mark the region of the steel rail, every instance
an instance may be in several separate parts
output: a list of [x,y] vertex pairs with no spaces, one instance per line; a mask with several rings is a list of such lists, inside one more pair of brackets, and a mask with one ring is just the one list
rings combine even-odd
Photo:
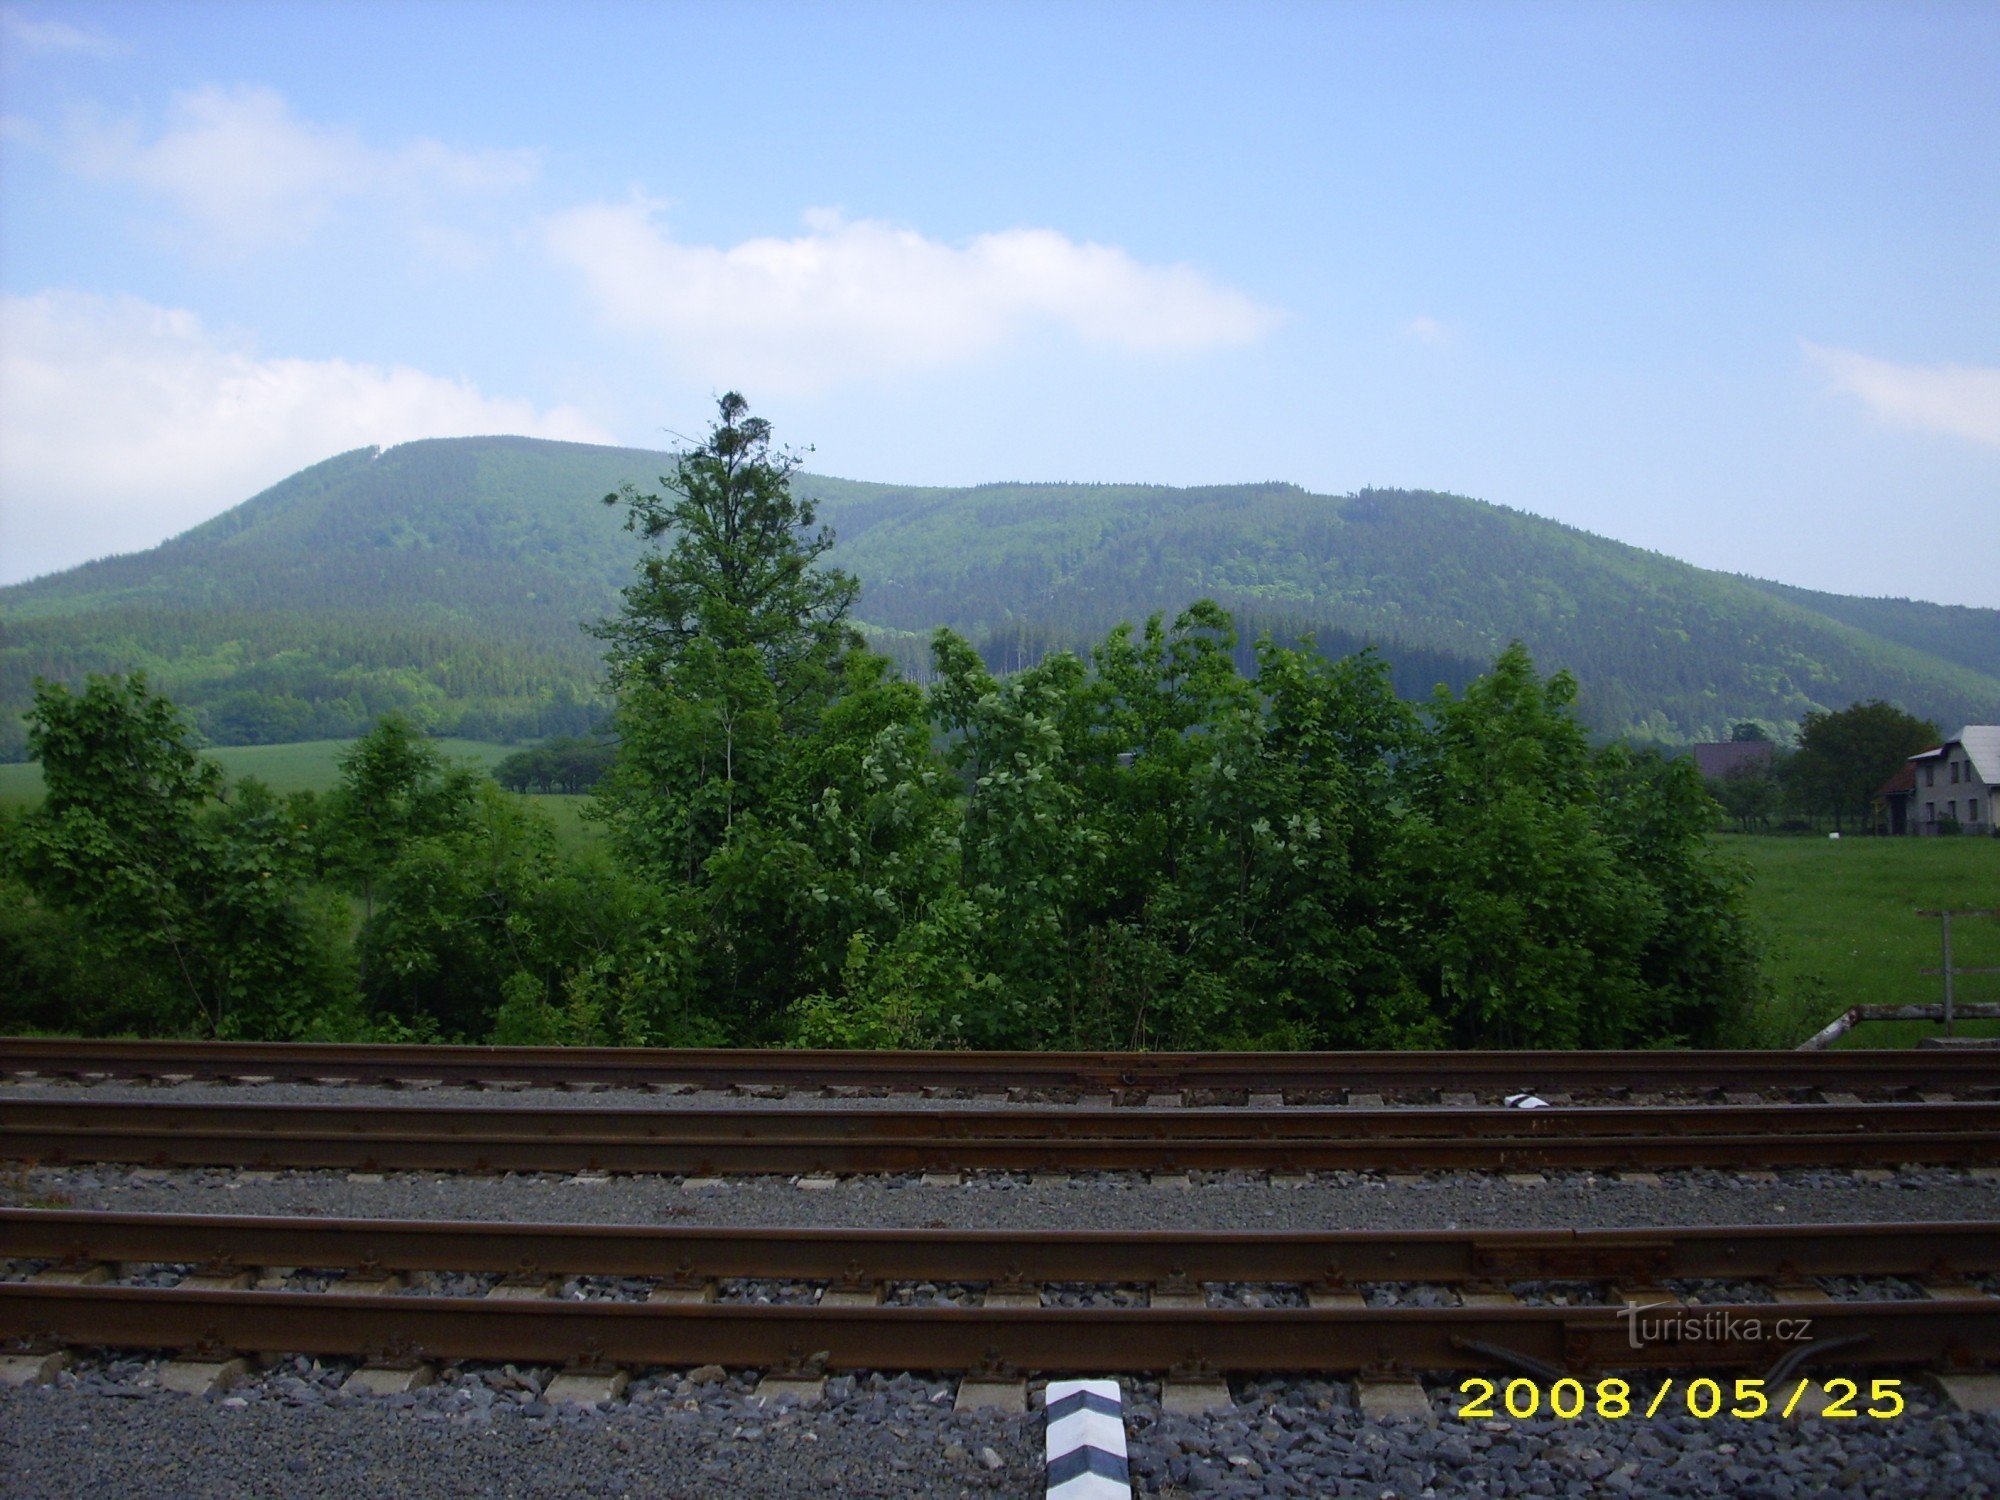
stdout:
[[1681,1277],[1801,1279],[1818,1275],[1927,1276],[1949,1281],[2000,1269],[2000,1221],[1571,1230],[1359,1231],[1044,1231],[722,1228],[113,1213],[74,1210],[0,1209],[0,1246],[9,1257],[66,1263],[193,1264],[215,1273],[276,1266],[394,1273],[456,1271],[521,1277],[588,1275],[653,1277],[678,1285],[733,1278],[801,1279],[856,1286],[892,1282],[1298,1283],[1331,1287],[1377,1281],[1463,1283],[1544,1280],[1612,1281],[1642,1287]]
[[767,1140],[955,1142],[1245,1142],[1261,1144],[1492,1137],[1511,1140],[1657,1136],[1948,1134],[1989,1135],[2000,1131],[2000,1102],[1628,1106],[1583,1106],[1526,1110],[1491,1107],[1196,1109],[1145,1112],[1107,1108],[950,1109],[853,1107],[823,1108],[748,1106],[715,1109],[578,1105],[557,1108],[439,1104],[288,1103],[22,1098],[0,1098],[0,1128],[26,1130],[142,1132],[163,1135],[222,1130],[376,1138],[454,1137],[653,1141],[676,1144],[734,1144]]
[[[1579,1373],[1604,1369],[1770,1367],[1777,1355],[1794,1350],[1801,1308],[1758,1304],[1695,1308],[1719,1336],[1701,1340],[1634,1340],[1625,1317],[1611,1308],[1297,1309],[1118,1309],[814,1307],[588,1302],[542,1299],[500,1302],[440,1297],[153,1289],[111,1285],[42,1287],[0,1284],[0,1339],[27,1348],[66,1346],[192,1350],[204,1354],[301,1354],[369,1359],[517,1361],[585,1368],[716,1365],[794,1368],[1111,1372],[1158,1370],[1362,1372],[1390,1367],[1416,1371],[1508,1367],[1523,1357]],[[2000,1299],[1980,1297],[1934,1301],[1815,1304],[1809,1311],[1811,1339],[1840,1350],[1842,1366],[1975,1366],[2000,1362]]]
[[2000,1089],[2000,1054],[1897,1050],[1806,1053],[1779,1051],[1116,1053],[821,1051],[774,1049],[555,1048],[89,1040],[0,1037],[0,1071],[66,1076],[316,1079],[386,1082],[417,1078],[464,1084],[488,1083],[735,1086],[1002,1089],[1293,1091],[1559,1088],[1711,1091],[1728,1088]]
[[908,1135],[822,1134],[786,1129],[785,1111],[759,1115],[761,1128],[733,1139],[683,1138],[656,1126],[666,1112],[635,1129],[538,1131],[509,1111],[448,1111],[436,1129],[352,1129],[353,1120],[289,1129],[230,1116],[224,1105],[210,1124],[163,1129],[142,1121],[0,1120],[0,1158],[43,1162],[118,1162],[147,1165],[561,1172],[600,1170],[678,1175],[912,1172],[938,1170],[1385,1170],[1900,1164],[2000,1162],[2000,1134],[1985,1128],[1946,1129],[1915,1112],[1901,1130],[1890,1119],[1869,1130],[1676,1134],[1655,1130],[1634,1134],[1555,1131],[1544,1111],[1502,1134],[1469,1129],[1462,1135],[1211,1137],[1193,1126],[1149,1137]]
[[1038,1110],[567,1109],[220,1104],[0,1098],[0,1157],[19,1160],[124,1162],[147,1164],[544,1171],[615,1170],[674,1174],[1006,1170],[1366,1169],[1370,1168],[1976,1162],[2000,1160],[2000,1106],[1958,1103],[1844,1106],[1781,1105],[1656,1108],[1178,1111]]

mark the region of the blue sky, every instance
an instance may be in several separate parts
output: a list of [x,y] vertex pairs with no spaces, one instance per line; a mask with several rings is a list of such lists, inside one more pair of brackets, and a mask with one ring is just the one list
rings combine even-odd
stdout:
[[1838,591],[2000,606],[2000,7],[1989,5],[970,5],[34,4],[0,11],[0,581],[155,542],[338,450],[429,435],[506,431],[661,446],[705,426],[713,394],[736,387],[825,473],[915,484],[1064,479],[1198,483],[1284,479],[1337,494],[1366,484],[1454,489],[1714,567]]

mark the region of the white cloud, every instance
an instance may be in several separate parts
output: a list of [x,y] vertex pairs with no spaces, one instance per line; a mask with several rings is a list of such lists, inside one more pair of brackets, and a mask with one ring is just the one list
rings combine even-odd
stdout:
[[13,8],[0,9],[0,28],[8,42],[31,54],[72,52],[100,56],[116,55],[126,50],[122,43],[100,33],[86,30],[61,21],[28,17]]
[[342,202],[377,199],[418,214],[439,197],[497,194],[526,186],[540,173],[537,155],[524,151],[464,151],[427,139],[388,149],[368,145],[352,130],[298,119],[280,94],[267,88],[208,89],[176,95],[165,130],[148,140],[135,124],[82,126],[71,133],[66,156],[75,168],[99,179],[129,183],[169,201],[212,248],[235,252],[302,243]]
[[1077,242],[1049,229],[1018,229],[986,234],[953,246],[880,221],[850,220],[831,210],[808,213],[805,232],[791,239],[755,238],[727,248],[679,243],[655,222],[655,204],[586,205],[553,216],[546,225],[547,243],[555,257],[581,273],[605,323],[659,342],[671,360],[702,379],[780,390],[814,390],[850,376],[939,367],[977,357],[1038,326],[1059,328],[1087,343],[1140,353],[1173,354],[1253,341],[1277,325],[1280,314],[1184,265],[1144,265],[1116,246]]
[[1435,347],[1446,345],[1453,339],[1452,329],[1437,319],[1426,315],[1419,315],[1404,325],[1403,332],[1406,336],[1418,342]]
[[2000,446],[2000,367],[1959,365],[1902,365],[1846,350],[1801,342],[1806,355],[1823,370],[1838,388],[1861,401],[1876,418],[1892,425],[1945,433],[1985,444]]
[[149,546],[219,512],[309,464],[353,448],[430,437],[506,433],[601,442],[610,437],[573,408],[538,409],[526,401],[488,397],[471,385],[408,368],[271,357],[208,331],[193,314],[128,299],[110,301],[67,292],[0,300],[0,579],[12,581],[105,554]]

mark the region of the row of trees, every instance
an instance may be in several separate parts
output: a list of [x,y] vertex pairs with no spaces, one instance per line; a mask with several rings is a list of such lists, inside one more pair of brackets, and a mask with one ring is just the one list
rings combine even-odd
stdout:
[[641,906],[602,858],[564,856],[546,822],[471,767],[450,764],[408,720],[390,717],[350,748],[333,791],[277,797],[250,777],[227,785],[218,766],[198,753],[186,718],[137,676],[92,678],[80,694],[49,684],[38,691],[30,731],[48,789],[39,809],[0,825],[0,997],[0,1025],[13,1028],[259,1038],[549,1040],[599,1033],[593,1018],[565,1027],[559,1017],[574,1004],[588,1017],[592,979],[624,942]]
[[[1804,718],[1795,748],[1773,751],[1766,760],[1747,762],[1711,782],[1711,791],[1722,808],[1743,832],[1763,830],[1782,817],[1808,821],[1826,819],[1838,830],[1848,826],[1872,826],[1876,793],[1912,754],[1940,743],[1939,727],[1878,699],[1837,711],[1810,711]],[[1757,742],[1767,739],[1759,725],[1737,725],[1735,739]]]
[[593,789],[608,772],[616,754],[615,746],[602,736],[557,736],[539,745],[508,755],[493,767],[493,777],[501,786],[518,793],[528,792],[577,794]]
[[929,686],[921,691],[860,645],[847,623],[854,581],[819,564],[831,540],[787,483],[795,464],[732,394],[706,444],[682,457],[660,494],[607,496],[656,547],[606,624],[621,755],[598,796],[620,863],[656,892],[667,917],[643,966],[675,1014],[721,1024],[736,1037],[905,1046],[1598,1045],[1715,1037],[1756,985],[1735,876],[1709,854],[1703,832],[1714,811],[1690,766],[1591,749],[1572,713],[1574,682],[1538,679],[1524,651],[1509,649],[1487,677],[1417,713],[1395,696],[1381,662],[1259,642],[1253,672],[1238,670],[1233,623],[1213,604],[1109,634],[1088,662],[1062,651],[1002,678],[951,631],[934,635]]
[[7,827],[0,962],[29,979],[5,998],[7,1024],[258,1036],[427,1036],[496,1040],[1028,1047],[1603,1046],[1715,1041],[1740,1024],[1759,983],[1736,876],[1705,841],[1716,811],[1690,764],[1589,746],[1566,674],[1544,680],[1517,646],[1467,687],[1415,710],[1397,696],[1381,661],[1259,639],[1245,659],[1230,615],[1208,603],[1002,676],[951,631],[936,633],[924,687],[863,646],[848,622],[857,585],[821,563],[831,540],[789,485],[795,462],[732,394],[706,442],[681,457],[659,493],[609,495],[650,545],[619,613],[601,625],[617,707],[617,754],[593,799],[606,851],[566,856],[539,817],[390,718],[353,748],[328,796],[278,799],[249,783],[225,788],[170,705],[132,677],[38,690],[31,732],[50,785],[42,808]]
[[508,742],[587,733],[602,721],[586,647],[556,651],[491,637],[475,624],[401,618],[388,609],[307,615],[279,610],[130,607],[13,621],[0,645],[0,760],[21,760],[27,753],[22,717],[36,679],[76,681],[113,663],[143,666],[154,686],[172,696],[208,741],[234,745],[356,738],[384,715],[401,714],[441,735]]

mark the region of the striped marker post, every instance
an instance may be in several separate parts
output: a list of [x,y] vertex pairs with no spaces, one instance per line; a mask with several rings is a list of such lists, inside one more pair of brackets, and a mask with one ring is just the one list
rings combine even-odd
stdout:
[[1051,1381],[1045,1391],[1047,1500],[1130,1500],[1131,1487],[1119,1384],[1114,1380]]

